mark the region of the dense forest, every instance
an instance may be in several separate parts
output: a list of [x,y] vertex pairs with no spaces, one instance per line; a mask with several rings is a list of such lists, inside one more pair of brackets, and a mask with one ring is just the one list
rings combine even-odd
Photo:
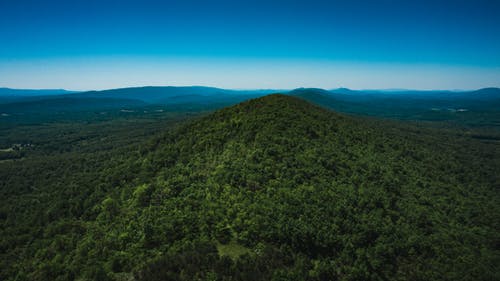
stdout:
[[93,117],[46,123],[1,126],[0,145],[5,158],[0,160],[0,280],[500,280],[500,174],[500,144],[497,139],[457,128],[445,128],[336,113],[291,96],[273,94],[212,112],[168,111],[153,110],[154,114],[119,113],[108,118],[93,112]]

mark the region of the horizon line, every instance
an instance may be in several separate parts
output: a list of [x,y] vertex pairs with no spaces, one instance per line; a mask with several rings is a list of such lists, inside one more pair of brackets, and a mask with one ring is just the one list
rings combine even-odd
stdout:
[[333,88],[311,87],[277,88],[230,88],[202,85],[140,85],[136,86],[128,86],[109,88],[91,89],[77,90],[65,88],[19,88],[4,86],[0,86],[0,89],[32,91],[55,91],[78,92],[104,91],[121,89],[140,88],[156,87],[160,88],[164,87],[181,88],[199,87],[206,88],[211,88],[224,90],[241,91],[291,91],[299,89],[316,89],[330,91],[342,89],[356,91],[383,91],[390,92],[407,91],[430,92],[442,91],[443,92],[464,92],[475,91],[485,89],[500,89],[500,87],[493,86],[489,86],[467,89],[425,89],[403,88],[359,88],[339,87]]

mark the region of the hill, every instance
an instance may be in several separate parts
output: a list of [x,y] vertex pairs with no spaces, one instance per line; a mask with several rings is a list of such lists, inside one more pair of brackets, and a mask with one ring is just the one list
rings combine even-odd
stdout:
[[14,102],[6,104],[0,104],[0,112],[8,114],[31,113],[43,114],[44,113],[48,114],[50,113],[54,114],[60,112],[70,112],[112,109],[132,107],[140,107],[145,105],[145,103],[139,100],[119,98],[94,98],[64,97],[56,97],[18,102]]
[[0,88],[0,97],[17,97],[38,96],[42,96],[59,95],[72,93],[76,93],[76,91],[70,91],[62,89],[43,89],[39,90],[31,89],[20,89],[4,88]]
[[478,140],[448,132],[414,127],[400,123],[352,117],[332,112],[291,96],[271,95],[238,104],[190,121],[136,146],[89,155],[79,160],[75,154],[70,166],[59,166],[57,161],[37,159],[36,172],[31,170],[29,156],[21,161],[0,163],[2,238],[2,280],[71,280],[75,278],[82,280],[374,280],[493,280],[498,278],[499,205],[497,168],[500,164],[498,143]]
[[334,89],[329,91],[331,93],[340,97],[344,97],[346,99],[356,99],[371,98],[384,97],[417,99],[438,100],[493,100],[500,100],[500,89],[492,87],[490,88],[484,88],[476,90],[462,91],[438,90],[360,90],[353,90],[345,88]]
[[141,87],[114,89],[100,91],[78,92],[72,93],[67,91],[37,90],[15,90],[7,89],[11,92],[23,94],[3,95],[0,90],[0,120],[13,124],[32,123],[37,120],[51,122],[61,119],[77,119],[94,118],[93,113],[107,111],[106,114],[116,115],[121,110],[147,112],[159,110],[194,112],[200,112],[217,109],[272,92],[274,90],[228,90],[215,88],[195,86],[191,87]]
[[[3,121],[23,123],[38,119],[43,120],[57,120],[56,112],[71,112],[83,116],[85,112],[105,111],[111,109],[128,110],[132,107],[160,107],[165,110],[200,112],[217,109],[268,94],[279,92],[275,90],[231,90],[200,86],[180,87],[137,87],[73,93],[61,90],[22,90],[2,89],[8,92],[17,94],[3,95],[0,88],[0,113]],[[424,91],[402,90],[353,90],[342,88],[331,90],[312,88],[301,88],[290,91],[279,91],[289,95],[299,97],[328,108],[341,112],[360,115],[365,115],[404,120],[436,122],[438,126],[445,125],[468,127],[484,127],[490,129],[500,129],[500,88],[487,88],[474,91]],[[150,111],[150,108],[143,108],[142,112]],[[5,118],[8,115],[16,117]],[[63,101],[67,102],[67,107]]]
[[199,103],[206,103],[209,101],[213,103],[218,102],[231,102],[236,103],[254,97],[265,95],[277,91],[275,90],[230,90],[210,87],[194,86],[181,87],[167,86],[151,86],[147,87],[135,87],[97,91],[83,92],[76,96],[99,98],[118,98],[137,99],[148,103],[157,104]]
[[55,96],[77,93],[76,91],[69,91],[61,89],[45,89],[41,90],[29,89],[18,89],[4,88],[0,88],[0,104],[16,102],[32,100],[48,98],[48,97]]
[[341,112],[360,115],[365,115],[404,120],[450,122],[455,125],[475,127],[487,127],[498,130],[500,126],[500,88],[486,88],[481,90],[462,92],[440,91],[377,91],[373,90],[359,91],[344,89],[339,89],[328,91],[320,89],[298,89],[288,93],[293,96],[299,97],[319,105]]

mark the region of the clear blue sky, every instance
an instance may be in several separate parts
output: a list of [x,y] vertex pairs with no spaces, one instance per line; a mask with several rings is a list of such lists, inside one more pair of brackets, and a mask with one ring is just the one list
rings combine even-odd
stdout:
[[42,1],[0,0],[0,86],[22,88],[47,88],[98,89],[142,85],[206,85],[230,88],[292,88],[301,86],[332,88],[341,86],[355,88],[467,89],[500,85],[500,0],[415,0],[287,1],[281,0],[253,1],[247,0],[217,1],[90,0]]

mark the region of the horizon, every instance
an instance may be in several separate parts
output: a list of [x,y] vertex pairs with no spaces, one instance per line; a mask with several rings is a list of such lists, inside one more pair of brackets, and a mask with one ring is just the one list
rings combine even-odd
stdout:
[[47,1],[22,0],[0,2],[0,10],[7,12],[0,19],[0,35],[3,39],[0,49],[0,86],[21,89],[65,89],[80,91],[147,86],[178,86],[197,85],[229,89],[287,89],[304,88],[395,89],[430,90],[452,89],[469,90],[500,86],[500,1],[481,0],[477,1],[428,0],[420,1],[361,0],[311,1],[235,1],[219,0],[209,1],[105,0]]
[[303,87],[278,89],[264,88],[223,88],[214,86],[194,85],[148,85],[124,87],[98,89],[78,90],[62,88],[18,88],[4,87],[0,84],[0,89],[4,89],[18,91],[60,91],[72,93],[80,93],[96,91],[105,91],[136,88],[146,88],[150,87],[161,88],[169,87],[176,88],[196,88],[196,87],[235,91],[292,91],[302,89],[314,89],[330,91],[340,90],[344,89],[346,90],[363,92],[364,91],[376,91],[389,93],[392,92],[458,92],[456,93],[465,92],[471,92],[486,89],[500,89],[500,87],[486,87],[471,89],[429,89],[425,90],[404,88],[366,88],[358,89],[343,87],[331,88]]

